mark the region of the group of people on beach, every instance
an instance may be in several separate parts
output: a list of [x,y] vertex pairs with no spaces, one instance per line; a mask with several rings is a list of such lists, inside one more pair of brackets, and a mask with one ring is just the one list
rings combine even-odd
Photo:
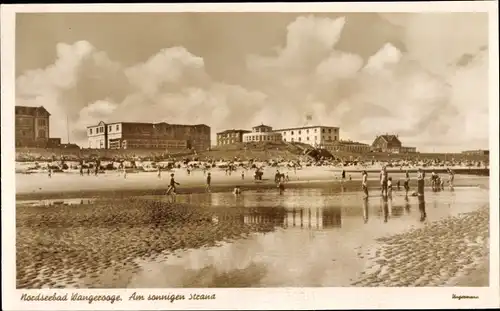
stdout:
[[[392,198],[393,188],[393,182],[392,177],[390,177],[385,166],[381,170],[379,175],[381,194],[382,198]],[[425,176],[425,172],[423,169],[419,168],[417,172],[417,190],[410,195],[415,196],[424,196]],[[433,191],[439,191],[444,190],[445,181],[436,172],[432,172],[430,180]],[[365,197],[369,197],[368,190],[368,173],[364,170],[362,173],[362,190]],[[403,183],[406,198],[408,196],[410,189],[410,175],[408,171],[406,171]],[[448,177],[448,182],[450,189],[453,189],[454,173],[450,168],[447,169]],[[396,185],[398,190],[400,190],[400,180],[398,180]],[[345,180],[345,170],[342,173],[342,179]]]

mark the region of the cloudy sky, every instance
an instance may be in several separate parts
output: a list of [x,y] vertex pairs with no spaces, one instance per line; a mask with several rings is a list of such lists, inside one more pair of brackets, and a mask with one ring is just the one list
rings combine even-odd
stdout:
[[16,105],[45,106],[51,113],[51,136],[66,139],[66,115],[69,120],[71,141],[86,147],[85,127],[103,121],[169,122],[194,124],[204,123],[212,127],[212,133],[229,128],[247,128],[263,122],[277,128],[305,125],[305,115],[312,114],[314,124],[341,127],[341,138],[371,143],[376,134],[397,133],[405,145],[418,147],[421,151],[459,151],[465,149],[488,148],[488,18],[486,13],[421,13],[417,14],[339,13],[331,14],[287,13],[66,13],[35,14],[16,14]]

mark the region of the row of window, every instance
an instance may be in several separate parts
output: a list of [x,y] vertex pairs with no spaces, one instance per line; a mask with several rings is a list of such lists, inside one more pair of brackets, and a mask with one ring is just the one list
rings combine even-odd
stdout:
[[[300,142],[302,141],[301,137],[297,137],[299,138],[296,140],[293,138],[292,138],[288,141],[292,142],[296,141]],[[324,135],[323,138],[323,140],[328,141],[332,141],[332,137],[330,136],[329,135],[326,139]],[[310,141],[310,137],[308,135],[306,138],[306,141]],[[314,136],[314,141],[317,141],[318,139],[318,137],[316,136]],[[287,138],[283,138],[283,141],[287,142]],[[335,135],[333,140],[337,140],[337,135],[336,137]]]
[[238,137],[242,134],[236,133],[228,133],[224,134],[219,134],[216,136],[220,139],[225,138]]
[[[327,129],[323,128],[322,131],[322,133],[327,133],[325,132],[332,133],[332,129],[331,128]],[[302,134],[302,130],[298,130],[298,135],[300,135]],[[311,130],[307,129],[305,130],[308,135],[310,131]],[[294,135],[295,133],[294,131],[290,131],[291,135]],[[288,133],[285,131],[281,134],[285,135]],[[317,129],[315,127],[314,132],[315,133],[317,133]],[[333,131],[336,132],[336,130]],[[329,131],[326,131],[327,130]]]
[[281,140],[281,137],[276,135],[249,135],[244,137],[244,141],[246,142],[255,141],[274,141]]
[[[104,126],[100,126],[102,127],[93,128],[95,129],[95,134],[105,133],[104,132]],[[91,127],[89,130],[89,134],[91,135],[93,134],[93,130]]]
[[232,139],[230,140],[220,140],[218,143],[221,145],[226,144],[230,144],[234,143],[238,141],[239,143],[239,140],[236,140]]

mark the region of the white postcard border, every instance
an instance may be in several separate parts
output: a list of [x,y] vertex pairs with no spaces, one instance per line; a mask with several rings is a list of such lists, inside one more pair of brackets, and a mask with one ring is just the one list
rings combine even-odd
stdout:
[[[1,128],[2,186],[2,306],[4,310],[117,310],[204,309],[237,310],[252,309],[332,309],[397,308],[401,309],[416,308],[486,308],[499,306],[499,220],[498,123],[499,103],[498,84],[498,10],[495,2],[470,2],[385,3],[284,3],[236,4],[189,4],[109,5],[99,4],[3,5],[1,15],[1,49],[2,53],[1,72],[2,124]],[[245,11],[260,12],[316,12],[327,11],[362,12],[489,12],[490,20],[490,59],[490,161],[491,165],[490,190],[490,286],[486,288],[305,288],[187,289],[63,290],[15,290],[15,173],[13,169],[15,157],[14,144],[14,120],[15,82],[15,12],[183,12],[187,11],[207,12],[241,12]],[[82,295],[95,294],[121,295],[123,302],[111,304],[99,302],[90,303],[60,302],[24,302],[20,300],[22,293],[63,294],[77,292]],[[216,293],[217,300],[183,300],[172,302],[128,301],[128,297],[135,291],[140,294],[185,294],[187,299],[191,293],[206,294]],[[462,300],[452,299],[452,294],[478,296],[478,300]]]

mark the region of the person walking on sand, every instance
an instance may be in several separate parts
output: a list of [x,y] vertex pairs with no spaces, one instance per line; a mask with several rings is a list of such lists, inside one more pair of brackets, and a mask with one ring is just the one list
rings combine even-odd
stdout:
[[83,166],[84,165],[80,165],[80,176],[83,176],[84,175]]
[[48,169],[48,177],[51,178],[52,176],[52,169],[50,166]]
[[170,182],[166,194],[169,195],[171,194],[174,195],[176,194],[176,186],[181,184],[175,181],[174,175],[173,173],[169,176],[171,176]]
[[364,198],[368,198],[369,194],[368,192],[367,177],[367,172],[365,171],[363,171],[362,176],[362,189],[364,194]]
[[210,171],[207,175],[206,180],[206,190],[207,192],[211,192],[211,174]]
[[158,179],[161,179],[161,166],[158,166],[158,170],[157,175]]
[[346,173],[344,169],[343,169],[341,173],[341,182],[344,183],[346,177]]
[[244,180],[245,178],[245,174],[244,170],[242,170],[241,175],[241,179]]
[[127,172],[125,166],[123,168],[124,179],[128,178],[127,177]]
[[90,176],[90,171],[91,173],[90,167],[89,165],[87,168],[87,175]]

